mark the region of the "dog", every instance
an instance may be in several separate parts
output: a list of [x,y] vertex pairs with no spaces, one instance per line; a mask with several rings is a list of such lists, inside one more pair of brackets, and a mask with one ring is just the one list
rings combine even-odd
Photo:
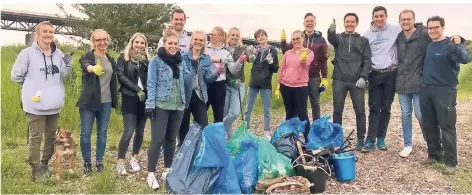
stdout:
[[76,156],[76,144],[71,136],[72,134],[71,132],[64,129],[58,129],[56,132],[56,140],[55,161],[56,159],[55,168],[55,174],[58,179],[62,176],[62,170],[61,161],[67,159],[68,161],[68,169],[72,169]]

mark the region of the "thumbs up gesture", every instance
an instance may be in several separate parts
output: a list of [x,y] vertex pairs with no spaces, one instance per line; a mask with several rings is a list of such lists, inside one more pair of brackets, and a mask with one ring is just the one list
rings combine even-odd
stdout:
[[336,32],[336,25],[335,20],[333,17],[333,21],[330,26],[329,31],[332,32]]
[[281,41],[285,41],[286,39],[286,34],[284,29],[282,29],[282,31],[280,39]]

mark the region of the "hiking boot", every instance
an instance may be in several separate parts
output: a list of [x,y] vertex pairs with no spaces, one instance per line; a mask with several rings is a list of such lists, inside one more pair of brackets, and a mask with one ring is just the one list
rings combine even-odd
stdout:
[[387,146],[385,142],[384,138],[377,138],[377,148],[380,150],[387,150]]
[[359,139],[357,142],[355,150],[356,149],[358,151],[362,150],[362,149],[365,145],[365,143],[363,139]]
[[429,165],[439,162],[438,160],[428,157],[426,160],[421,161],[421,163],[419,164],[424,165]]
[[375,144],[369,139],[367,139],[364,146],[361,151],[365,153],[372,152],[374,149],[375,151]]
[[101,161],[97,161],[96,164],[97,172],[99,173],[103,172],[104,166],[102,162]]
[[443,172],[444,174],[449,175],[454,175],[456,170],[456,167],[450,166],[446,166]]
[[83,173],[88,176],[89,175],[92,173],[92,164],[90,163],[84,163],[84,169]]

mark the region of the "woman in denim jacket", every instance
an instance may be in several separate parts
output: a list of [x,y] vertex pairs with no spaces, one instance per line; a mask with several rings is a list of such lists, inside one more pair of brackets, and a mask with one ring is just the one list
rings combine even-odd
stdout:
[[205,48],[205,43],[207,42],[205,33],[202,31],[196,31],[192,33],[190,44],[190,50],[183,54],[183,59],[189,69],[193,79],[193,85],[190,93],[188,97],[189,107],[185,110],[179,133],[179,147],[182,144],[189,130],[190,118],[190,113],[192,113],[195,121],[203,127],[208,126],[208,118],[206,105],[209,99],[207,94],[208,84],[214,82],[223,70],[222,67],[215,72],[212,71],[211,56],[204,54]]
[[178,44],[179,46],[178,37],[175,33],[168,31],[164,37],[164,47],[159,48],[157,56],[153,57],[149,63],[148,72],[148,79],[147,84],[148,96],[146,102],[145,115],[151,119],[151,143],[148,152],[148,174],[147,181],[149,186],[153,189],[159,188],[158,181],[154,174],[156,170],[158,160],[161,146],[165,140],[164,156],[165,171],[161,174],[165,178],[169,167],[171,166],[175,151],[175,145],[176,138],[183,116],[184,110],[188,105],[188,101],[191,92],[192,80],[190,72],[179,51]]

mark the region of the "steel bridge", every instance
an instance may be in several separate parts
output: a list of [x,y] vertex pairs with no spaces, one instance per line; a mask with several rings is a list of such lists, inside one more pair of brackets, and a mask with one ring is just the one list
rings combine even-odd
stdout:
[[[66,19],[58,16],[40,13],[29,12],[19,11],[7,10],[1,9],[1,29],[28,32],[28,33],[25,37],[25,44],[31,44],[34,39],[34,34],[31,32],[34,32],[37,24],[43,21],[48,21],[52,23],[56,30],[56,34],[65,35],[71,35],[78,36],[73,32],[72,28],[66,25]],[[243,44],[248,45],[255,45],[258,43],[255,39],[247,37],[243,37],[242,40]],[[151,45],[157,45],[158,39],[155,37],[150,36],[149,41]],[[269,41],[269,44],[275,47],[280,48],[280,41]],[[191,35],[191,31],[188,31],[188,34]]]

